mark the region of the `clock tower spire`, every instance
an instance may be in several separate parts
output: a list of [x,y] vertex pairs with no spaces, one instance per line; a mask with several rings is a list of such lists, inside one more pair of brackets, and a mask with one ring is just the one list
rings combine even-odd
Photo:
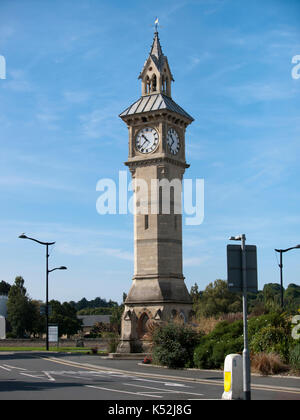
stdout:
[[154,34],[154,37],[151,49],[148,57],[138,78],[142,80],[142,95],[146,95],[160,93],[164,94],[171,97],[171,82],[174,81],[173,77],[171,73],[167,58],[163,53],[158,34],[157,30]]
[[139,76],[142,83],[142,96],[119,115],[126,124],[129,132],[129,144],[127,165],[133,177],[136,210],[134,216],[134,272],[132,285],[128,294],[122,319],[122,332],[118,352],[127,353],[148,350],[147,332],[150,324],[164,322],[178,316],[187,322],[191,316],[192,302],[184,281],[182,270],[182,229],[181,196],[183,174],[188,166],[185,157],[185,135],[187,127],[194,119],[171,98],[171,84],[174,80],[166,57],[163,53],[156,27],[150,53]]

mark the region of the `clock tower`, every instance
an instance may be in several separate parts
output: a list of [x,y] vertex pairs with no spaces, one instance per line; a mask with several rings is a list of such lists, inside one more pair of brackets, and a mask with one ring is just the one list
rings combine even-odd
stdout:
[[192,117],[173,101],[171,94],[173,78],[167,58],[163,53],[156,28],[150,53],[139,76],[142,87],[142,96],[119,115],[127,125],[129,133],[129,145],[127,165],[132,175],[135,200],[134,229],[134,273],[132,285],[128,294],[122,319],[121,339],[117,352],[124,353],[146,351],[150,348],[147,336],[149,324],[167,321],[179,315],[186,323],[191,316],[192,302],[184,281],[182,270],[182,224],[181,197],[182,177],[188,165],[185,156],[185,134],[187,126],[193,121]]

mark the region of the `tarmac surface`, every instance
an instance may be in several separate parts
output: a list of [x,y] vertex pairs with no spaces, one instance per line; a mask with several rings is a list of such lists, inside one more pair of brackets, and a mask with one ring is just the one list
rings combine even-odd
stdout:
[[[185,401],[185,406],[181,404],[179,410],[183,410],[188,401],[205,400],[221,400],[223,391],[223,372],[192,369],[169,369],[143,364],[141,360],[127,360],[111,359],[98,356],[54,353],[50,352],[0,352],[0,400],[100,400],[105,402],[105,410],[121,411],[130,401],[152,401],[156,404],[163,404],[167,402]],[[253,400],[300,400],[300,378],[279,376],[265,377],[253,375],[251,379],[251,395]],[[123,407],[112,403],[123,400]],[[131,412],[132,417],[141,417],[141,414]],[[153,415],[162,413],[154,412],[148,413]],[[109,414],[127,414],[115,412]]]

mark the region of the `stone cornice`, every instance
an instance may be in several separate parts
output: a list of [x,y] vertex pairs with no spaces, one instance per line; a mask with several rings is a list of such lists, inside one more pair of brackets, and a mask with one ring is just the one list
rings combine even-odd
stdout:
[[165,274],[153,273],[155,274],[143,274],[139,275],[137,274],[133,276],[133,280],[154,280],[152,279],[162,280],[166,279],[168,280],[172,278],[172,279],[176,279],[183,280],[186,278],[181,274],[177,274],[173,273]]
[[190,165],[185,162],[170,158],[171,157],[164,156],[160,156],[162,157],[145,158],[141,158],[132,160],[130,160],[123,163],[131,169],[133,169],[140,166],[145,166],[156,165],[164,163],[169,163],[186,169],[190,167]]

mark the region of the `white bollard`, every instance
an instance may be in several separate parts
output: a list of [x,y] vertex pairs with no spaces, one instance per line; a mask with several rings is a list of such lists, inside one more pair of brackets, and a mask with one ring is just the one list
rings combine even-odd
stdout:
[[4,316],[0,316],[0,339],[5,339],[6,337],[6,321]]
[[228,400],[243,400],[243,365],[242,356],[237,354],[231,354],[226,356],[224,366],[224,391],[221,399]]

